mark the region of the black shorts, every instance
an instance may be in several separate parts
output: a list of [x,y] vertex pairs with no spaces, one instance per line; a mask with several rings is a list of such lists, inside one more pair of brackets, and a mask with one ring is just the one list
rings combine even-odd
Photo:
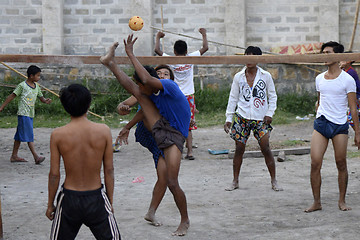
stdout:
[[181,153],[182,153],[185,140],[185,137],[177,130],[171,126],[170,125],[168,121],[163,117],[160,118],[154,125],[152,128],[152,134],[159,148],[159,149],[163,150],[168,147],[174,144],[177,146]]
[[57,197],[57,205],[54,219],[52,225],[50,239],[65,239],[67,240],[74,239],[83,223],[88,227],[89,227],[96,239],[121,239],[120,233],[114,216],[111,210],[111,204],[102,186],[101,188],[91,191],[75,191],[62,188]]

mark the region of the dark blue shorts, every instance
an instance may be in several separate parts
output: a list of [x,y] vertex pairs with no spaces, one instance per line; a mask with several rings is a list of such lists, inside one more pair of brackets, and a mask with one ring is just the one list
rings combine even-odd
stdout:
[[33,125],[33,118],[26,116],[22,116],[18,115],[18,122],[17,129],[16,133],[14,137],[14,140],[22,142],[34,142]]
[[163,151],[159,149],[156,142],[151,133],[145,126],[143,121],[138,122],[137,127],[135,132],[136,142],[138,142],[144,147],[148,149],[153,155],[154,162],[155,164],[155,168],[157,168],[158,160],[161,154],[165,159]]
[[347,121],[345,124],[336,124],[331,122],[324,117],[326,116],[321,115],[319,118],[315,119],[314,124],[314,129],[324,136],[324,137],[328,139],[332,139],[334,137],[339,134],[348,134],[349,124]]

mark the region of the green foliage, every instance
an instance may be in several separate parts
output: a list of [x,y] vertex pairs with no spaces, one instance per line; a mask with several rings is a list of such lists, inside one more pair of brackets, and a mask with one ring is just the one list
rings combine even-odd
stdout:
[[308,93],[301,95],[294,93],[287,93],[289,94],[284,94],[278,95],[278,102],[277,100],[278,109],[284,112],[286,112],[298,115],[304,115],[315,112],[315,103],[317,99],[317,95],[312,95]]
[[347,154],[347,158],[359,158],[360,156],[360,152],[358,151],[352,152],[354,151],[348,151]]
[[[109,79],[105,85],[99,80],[89,80],[85,78],[80,83],[86,85],[92,93],[93,100],[90,107],[90,111],[105,117],[105,123],[114,128],[120,127],[125,124],[119,122],[124,121],[130,121],[136,111],[135,107],[129,116],[119,116],[116,112],[116,108],[119,103],[130,96],[120,85],[116,79]],[[197,123],[199,127],[205,127],[224,124],[225,118],[225,113],[228,101],[230,91],[230,87],[217,89],[207,88],[203,90],[197,90],[195,94],[196,105],[199,112],[196,116]],[[285,124],[292,123],[297,115],[303,115],[313,113],[316,99],[316,96],[308,94],[301,95],[295,94],[282,94],[278,96],[277,109],[273,119],[273,124]],[[52,104],[44,104],[39,101],[36,102],[36,115],[34,121],[34,127],[54,127],[61,126],[67,123],[70,118],[63,108],[58,98],[47,92],[43,92],[45,98],[52,98]],[[18,98],[15,98],[4,110],[0,116],[0,127],[16,127],[17,120],[16,119]],[[4,102],[6,98],[15,89],[7,87],[0,87],[0,105]],[[24,79],[20,78],[12,78],[7,80],[5,84],[16,85]],[[92,121],[102,122],[101,119],[88,115]]]
[[228,101],[230,90],[230,88],[226,88],[216,89],[207,88],[203,90],[197,90],[195,94],[195,100],[197,109],[201,112],[210,113],[218,112],[221,111],[225,113]]

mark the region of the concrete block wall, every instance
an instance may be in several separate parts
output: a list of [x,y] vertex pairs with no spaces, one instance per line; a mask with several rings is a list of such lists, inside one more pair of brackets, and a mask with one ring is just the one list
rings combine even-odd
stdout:
[[[157,31],[150,28],[150,26],[161,27],[161,6],[163,7],[164,23],[164,28],[171,31],[202,38],[198,31],[199,26],[207,28],[209,40],[241,46],[258,45],[264,50],[268,50],[273,46],[290,45],[332,40],[339,40],[347,46],[351,37],[353,22],[357,0],[306,0],[302,1],[284,0],[274,1],[270,0],[159,0],[26,0],[0,0],[0,53],[27,54],[51,54],[58,53],[80,55],[103,54],[108,46],[114,41],[121,40],[132,31],[128,28],[128,19],[135,14],[143,17],[145,24],[143,30],[135,33],[139,38],[139,44],[135,46],[135,53],[142,55],[153,55],[154,39]],[[167,33],[164,41],[165,52],[172,53],[173,43],[178,39],[185,39],[188,43],[190,52],[201,48],[201,41],[182,37]],[[57,26],[62,29],[55,34],[59,36],[51,36],[51,32],[46,35],[48,29],[54,27],[47,21],[56,20],[42,15],[53,14],[51,7],[55,5],[63,10],[57,19],[62,19],[64,24]],[[229,55],[243,50],[229,48],[211,43],[208,55]],[[52,51],[50,42],[53,37],[55,45],[61,42],[63,49]],[[359,50],[360,46],[359,31],[354,46],[354,50]],[[123,55],[124,51],[120,47],[118,54]]]
[[41,0],[0,0],[0,54],[38,54],[42,53],[42,4]]
[[[357,0],[340,0],[340,28],[339,32],[340,36],[340,42],[344,44],[346,51],[349,47],[349,46],[351,38],[354,25],[354,17],[356,9]],[[356,31],[356,33],[353,46],[353,50],[360,50],[360,19],[359,17],[358,22],[359,22]]]
[[[71,55],[99,55],[104,54],[106,50],[113,42],[118,41],[122,42],[125,37],[132,32],[128,26],[129,19],[134,15],[140,15],[148,26],[151,22],[149,9],[145,9],[148,14],[139,14],[144,10],[140,11],[133,8],[140,1],[117,0],[65,0],[64,9],[64,53]],[[151,50],[151,42],[146,45],[139,44],[135,45],[135,52],[144,55],[149,55]],[[136,34],[141,37],[145,36],[151,32],[149,26]],[[118,50],[117,54],[124,55],[125,53],[121,45]],[[146,5],[151,6],[151,1],[144,1]],[[143,49],[139,49],[141,45]]]
[[[208,39],[219,42],[224,43],[226,38],[225,25],[225,14],[226,10],[224,1],[218,0],[208,1],[210,0],[155,0],[153,11],[154,26],[161,29],[161,5],[163,8],[163,15],[164,29],[177,33],[189,35],[194,37],[201,38],[201,34],[197,30],[202,27],[207,29]],[[164,44],[164,52],[173,55],[173,46],[176,40],[180,39],[186,41],[188,45],[188,52],[192,52],[200,49],[202,45],[201,41],[188,38],[168,33],[165,33]],[[225,47],[220,45],[212,44],[206,55],[212,55],[216,54],[221,55],[226,55]],[[155,40],[155,36],[158,31],[154,30],[154,42]]]
[[281,0],[276,1],[268,0],[255,0],[253,1],[246,1],[247,17],[246,19],[247,45],[255,45],[260,46],[265,50],[269,50],[271,47],[276,46],[302,44],[315,42],[319,42],[320,38],[319,33],[319,0],[303,1]]
[[[0,0],[0,54],[53,54],[58,51],[57,46],[63,43],[61,53],[79,55],[102,55],[113,41],[120,41],[132,32],[128,27],[128,20],[131,16],[138,15],[144,19],[145,25],[141,31],[134,33],[140,38],[135,46],[135,55],[153,55],[154,42],[156,31],[149,26],[161,27],[161,6],[163,7],[164,23],[164,28],[171,31],[201,38],[197,28],[206,27],[209,40],[231,44],[243,47],[250,45],[258,45],[264,50],[268,50],[273,46],[279,46],[333,40],[338,40],[348,47],[351,36],[357,0],[306,0],[302,1],[284,0],[225,0],[91,0]],[[293,66],[278,65],[276,73],[279,91],[302,91],[313,86],[313,74],[309,83],[302,81],[304,71]],[[231,84],[233,75],[244,66],[196,65],[195,74],[214,75],[203,79],[206,86]],[[109,74],[100,66],[73,66],[69,65],[65,70],[60,66],[43,66],[45,72],[68,74],[75,72],[88,74],[99,77]],[[179,39],[187,40],[189,52],[201,49],[201,41],[166,33],[164,41],[165,52],[172,54],[174,42]],[[209,44],[209,50],[205,55],[231,55],[244,50]],[[53,36],[46,30],[53,25],[47,23],[57,19],[63,19],[61,29],[56,32],[57,36]],[[62,77],[51,77],[48,86],[45,78],[43,82],[45,86],[57,88],[68,78]],[[360,51],[360,26],[358,28],[353,49]],[[55,18],[48,18],[55,3],[57,8],[62,9]],[[27,63],[22,64],[16,63],[13,67],[26,69]],[[125,55],[122,44],[117,51],[117,55]],[[52,37],[57,40],[50,44]]]

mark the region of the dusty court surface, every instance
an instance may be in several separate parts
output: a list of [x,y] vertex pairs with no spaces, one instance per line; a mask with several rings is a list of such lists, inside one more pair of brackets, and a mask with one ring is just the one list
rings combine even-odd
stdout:
[[[195,161],[182,160],[180,175],[180,183],[187,196],[191,226],[187,235],[181,239],[209,240],[214,239],[358,239],[360,234],[360,158],[348,158],[349,180],[347,203],[354,209],[347,212],[339,211],[337,205],[338,193],[336,168],[330,143],[322,169],[322,198],[323,210],[312,213],[305,213],[302,211],[312,203],[312,197],[309,178],[310,166],[310,155],[289,156],[287,161],[280,163],[276,161],[278,183],[285,189],[281,192],[274,192],[271,188],[269,175],[263,158],[249,158],[244,160],[240,177],[240,189],[230,192],[223,191],[232,182],[232,160],[225,155],[210,155],[206,149],[234,149],[234,143],[223,131],[222,126],[194,130],[194,142],[199,146],[194,151]],[[26,163],[10,163],[9,159],[12,148],[15,129],[0,129],[0,188],[4,235],[4,239],[35,240],[48,239],[51,223],[45,216],[47,201],[47,177],[49,169],[49,140],[52,129],[39,128],[35,130],[35,148],[47,158],[41,165],[35,165],[33,161]],[[114,153],[115,177],[115,185],[114,206],[115,214],[123,239],[155,239],[175,239],[180,237],[172,237],[171,232],[175,230],[179,222],[180,217],[170,192],[167,192],[156,214],[163,226],[155,228],[142,219],[148,208],[156,175],[152,158],[146,150],[136,143],[132,131],[129,145],[122,147],[121,152]],[[276,126],[271,137],[272,142],[297,139],[310,140],[312,131],[312,120],[291,125]],[[89,230],[83,225],[77,239],[93,239]],[[19,155],[30,160],[30,153],[26,145],[22,144]],[[352,145],[354,133],[350,130],[349,151],[357,151]],[[131,183],[139,176],[145,178],[143,183]],[[253,136],[248,144],[257,145]],[[113,137],[118,133],[119,129],[112,129]],[[64,176],[62,171],[62,182]]]

